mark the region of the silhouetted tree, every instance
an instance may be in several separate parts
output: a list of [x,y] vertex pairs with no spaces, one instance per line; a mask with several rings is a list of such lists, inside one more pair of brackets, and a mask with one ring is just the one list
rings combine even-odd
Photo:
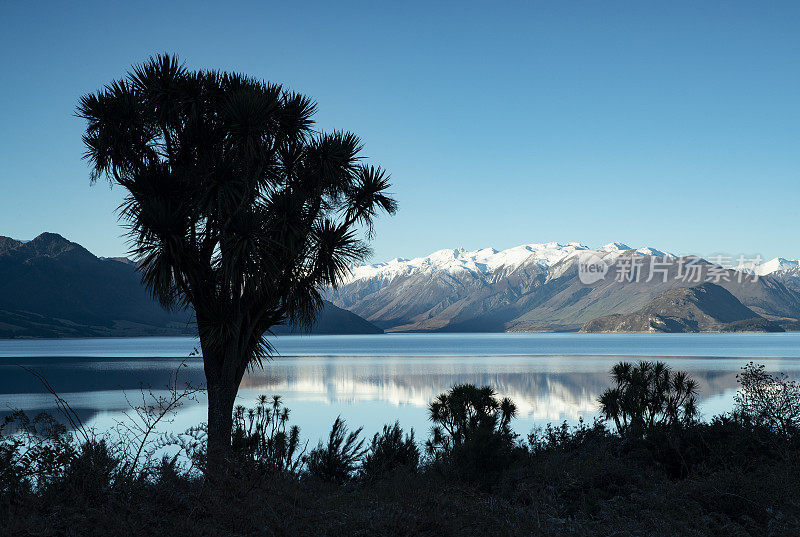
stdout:
[[605,390],[599,398],[600,411],[606,420],[613,420],[619,433],[624,436],[641,437],[655,426],[670,426],[687,424],[695,420],[697,413],[697,383],[685,372],[674,372],[664,363],[643,361],[636,365],[626,362],[621,362],[612,367],[611,375],[617,386]]
[[309,327],[321,305],[320,286],[336,286],[351,263],[362,259],[369,250],[355,232],[362,225],[371,237],[373,220],[379,211],[395,212],[396,202],[386,194],[389,179],[382,169],[362,164],[360,139],[348,132],[323,133],[313,130],[315,105],[308,97],[241,74],[207,70],[190,71],[171,55],[159,55],[129,72],[126,77],[81,98],[76,114],[88,123],[83,139],[92,168],[92,181],[104,177],[128,190],[119,215],[128,226],[133,251],[148,289],[165,307],[192,307],[196,315],[208,392],[208,464],[213,474],[230,452],[233,402],[245,370],[270,356],[271,348],[264,336],[273,326],[288,322]]

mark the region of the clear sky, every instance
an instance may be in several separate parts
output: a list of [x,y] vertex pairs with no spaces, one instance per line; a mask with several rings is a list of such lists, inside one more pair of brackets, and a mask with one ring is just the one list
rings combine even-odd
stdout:
[[399,214],[378,222],[373,261],[422,255],[441,248],[505,248],[529,242],[582,242],[594,247],[615,240],[683,253],[800,257],[800,3],[796,2],[418,2],[96,2],[29,2],[0,0],[0,100],[3,104],[0,137],[0,234],[28,240],[42,231],[55,231],[105,257],[124,254],[127,248],[114,212],[123,194],[103,184],[90,186],[80,138],[84,123],[72,115],[79,96],[123,75],[127,67],[163,50],[179,54],[190,67],[213,67],[239,71],[284,84],[317,99],[319,127],[350,129],[362,137],[367,155],[392,173]]

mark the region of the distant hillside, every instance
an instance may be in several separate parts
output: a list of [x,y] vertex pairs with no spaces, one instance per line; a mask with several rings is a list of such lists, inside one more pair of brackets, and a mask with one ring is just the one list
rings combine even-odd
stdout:
[[191,333],[189,312],[167,312],[154,302],[141,284],[140,277],[133,265],[112,260],[97,258],[81,246],[53,233],[44,233],[25,243],[4,237],[0,241],[0,337],[80,337],[122,335],[174,335]]
[[[328,301],[323,301],[324,305],[315,323],[309,332],[315,334],[368,334],[383,333],[383,330],[370,323],[352,312],[337,307]],[[300,329],[283,326],[278,326],[273,329],[273,333],[278,334],[301,334],[305,332]]]
[[581,331],[588,332],[671,332],[740,331],[783,331],[778,326],[762,318],[745,306],[729,292],[721,286],[710,283],[705,283],[691,288],[675,288],[667,290],[650,301],[644,308],[630,314],[613,314],[600,317],[586,323]]
[[[54,233],[43,233],[30,241],[24,242],[0,236],[0,338],[192,335],[196,333],[192,312],[169,312],[160,307],[144,289],[135,265],[125,258],[98,258],[81,246]],[[311,332],[336,333],[375,333],[381,331],[356,315],[327,303]]]

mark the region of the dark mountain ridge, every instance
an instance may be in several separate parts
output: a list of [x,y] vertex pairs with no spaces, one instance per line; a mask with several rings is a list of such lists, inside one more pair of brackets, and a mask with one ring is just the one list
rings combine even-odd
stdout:
[[[194,335],[193,313],[188,311],[167,311],[160,307],[145,290],[135,264],[124,258],[98,258],[80,245],[54,233],[43,233],[27,242],[0,236],[0,337],[73,337],[175,335]],[[356,315],[327,303],[312,331],[319,329],[325,333],[375,333],[381,331]],[[288,331],[280,327],[277,332]]]
[[176,323],[186,325],[192,316],[185,312],[167,312],[156,304],[141,285],[140,277],[133,266],[110,260],[101,260],[81,246],[54,233],[43,233],[32,240],[7,249],[0,254],[0,310],[7,312],[21,312],[76,324],[111,330],[118,321],[164,328]]

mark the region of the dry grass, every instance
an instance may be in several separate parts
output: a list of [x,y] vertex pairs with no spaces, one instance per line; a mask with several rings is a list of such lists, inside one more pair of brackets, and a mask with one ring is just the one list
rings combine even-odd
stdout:
[[462,483],[434,466],[417,473],[400,471],[386,479],[370,483],[353,482],[343,486],[324,483],[310,477],[268,476],[245,472],[212,486],[199,479],[166,473],[153,480],[121,482],[107,487],[87,486],[92,476],[82,476],[80,481],[61,480],[37,494],[26,495],[3,510],[2,532],[7,535],[195,535],[349,536],[354,535],[440,536],[485,535],[720,535],[797,535],[800,531],[800,455],[796,451],[778,460],[764,460],[748,473],[733,468],[673,480],[640,453],[614,454],[615,445],[610,442],[573,452],[554,450],[530,456],[507,471],[499,481],[490,485]]

